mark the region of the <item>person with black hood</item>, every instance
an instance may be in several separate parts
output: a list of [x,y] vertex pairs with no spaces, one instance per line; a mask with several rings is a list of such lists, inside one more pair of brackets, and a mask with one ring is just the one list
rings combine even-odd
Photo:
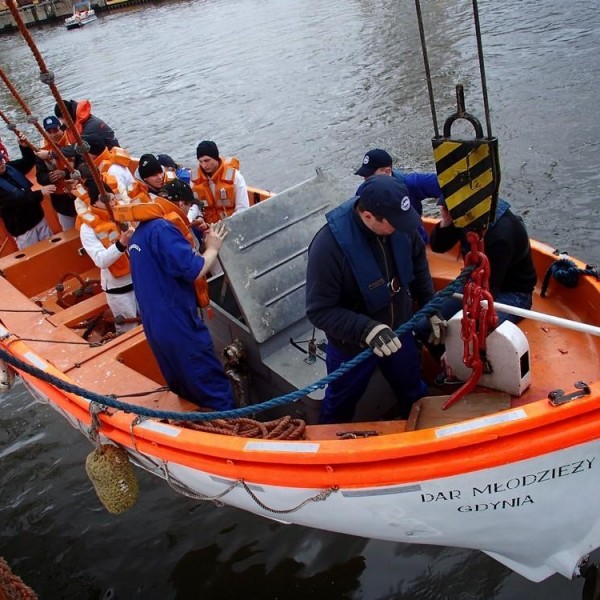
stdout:
[[[490,269],[489,288],[495,301],[528,310],[532,307],[532,295],[537,280],[537,276],[531,252],[529,237],[522,218],[511,211],[509,203],[500,198],[497,203],[495,218],[484,234],[484,251],[489,261]],[[438,203],[441,213],[441,218],[431,232],[430,246],[433,252],[442,253],[446,252],[459,242],[463,256],[470,250],[466,237],[466,230],[456,227],[444,200],[440,199]],[[440,311],[446,320],[462,309],[462,301],[450,298],[445,303]],[[498,311],[499,324],[508,319],[515,324],[523,318]]]
[[53,184],[43,186],[38,190],[32,192],[32,184],[26,176],[36,163],[36,154],[28,145],[24,137],[19,137],[19,148],[23,157],[12,161],[7,160],[3,153],[0,153],[0,216],[3,220],[7,231],[15,239],[17,247],[21,250],[33,244],[52,236],[52,232],[45,218],[44,211],[42,205],[44,194],[53,194],[57,187]]
[[[91,103],[87,100],[76,101],[76,100],[64,101],[70,116],[74,123],[76,128],[80,135],[85,135],[96,134],[102,137],[107,148],[111,148],[115,146],[120,146],[113,130],[101,119],[93,115],[91,111]],[[64,122],[64,117],[62,114],[60,106],[56,103],[54,110],[56,116]],[[73,133],[67,130],[67,134],[70,143],[77,143]]]
[[327,335],[326,372],[331,373],[368,347],[374,352],[345,374],[328,384],[321,406],[320,423],[352,422],[358,401],[365,391],[375,368],[379,367],[397,397],[400,417],[406,419],[414,402],[429,392],[421,376],[421,357],[411,330],[398,337],[395,331],[413,316],[413,301],[421,308],[431,300],[434,290],[427,259],[425,245],[418,232],[421,222],[419,215],[411,206],[408,188],[393,177],[372,177],[365,182],[359,197],[355,196],[326,214],[327,224],[317,232],[309,247],[306,281],[306,312],[310,322]]
[[206,140],[199,143],[196,150],[198,161],[198,170],[193,182],[192,188],[203,208],[204,220],[208,223],[214,223],[233,214],[249,208],[248,192],[245,180],[239,170],[239,162],[235,157],[230,158],[220,157],[216,142]]

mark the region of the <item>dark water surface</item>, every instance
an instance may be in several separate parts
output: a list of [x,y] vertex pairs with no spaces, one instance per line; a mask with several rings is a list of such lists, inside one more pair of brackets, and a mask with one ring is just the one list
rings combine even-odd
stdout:
[[[409,169],[433,169],[430,138],[433,133],[413,1],[376,0],[199,0],[159,3],[101,15],[95,24],[68,33],[61,25],[33,31],[33,35],[65,98],[90,98],[95,112],[116,130],[120,142],[134,154],[162,151],[191,166],[199,139],[215,139],[224,154],[237,154],[248,183],[278,191],[310,177],[319,165],[347,179],[349,191],[359,182],[352,174],[366,149],[377,146],[389,149],[399,165]],[[20,384],[0,402],[0,553],[43,599],[303,599],[307,598],[396,599],[579,599],[583,582],[556,576],[538,584],[527,581],[481,553],[468,550],[380,542],[276,523],[231,508],[200,504],[177,494],[164,482],[138,471],[142,491],[138,504],[124,516],[109,516],[99,504],[83,467],[91,445],[48,407],[36,404]],[[596,0],[481,0],[480,5],[493,131],[500,141],[504,195],[525,218],[531,235],[591,263],[600,264],[599,167],[600,16]],[[454,84],[465,83],[467,109],[484,120],[469,1],[465,0],[422,0],[439,122],[454,112]],[[39,70],[20,35],[0,36],[0,63],[39,119],[52,112],[54,101],[38,79]],[[0,89],[0,107],[26,131],[33,131],[5,89]],[[12,151],[17,148],[4,127],[0,132]]]

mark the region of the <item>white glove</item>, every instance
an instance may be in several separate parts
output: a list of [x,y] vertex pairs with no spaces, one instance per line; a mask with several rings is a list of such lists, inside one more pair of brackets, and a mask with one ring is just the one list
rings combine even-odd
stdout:
[[431,333],[428,339],[428,344],[439,345],[444,344],[446,339],[447,333],[447,321],[438,316],[439,315],[434,315],[429,317],[429,321],[431,329]]
[[401,347],[401,343],[395,332],[386,325],[373,322],[374,326],[369,330],[364,339],[366,343],[373,351],[379,357],[389,356],[393,353],[397,352]]

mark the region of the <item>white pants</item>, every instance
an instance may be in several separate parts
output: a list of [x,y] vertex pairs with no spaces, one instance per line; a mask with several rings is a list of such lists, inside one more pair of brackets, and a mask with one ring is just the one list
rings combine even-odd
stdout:
[[50,238],[53,234],[44,217],[37,225],[25,233],[15,237],[16,244],[19,250],[22,250],[40,241]]
[[[134,291],[123,294],[106,294],[108,305],[115,319],[116,320],[119,315],[126,319],[135,318],[138,316],[138,309]],[[123,333],[137,326],[136,322],[131,323],[125,323],[118,326],[115,322],[116,333]]]
[[75,227],[76,216],[70,216],[64,215],[60,213],[56,213],[63,232]]

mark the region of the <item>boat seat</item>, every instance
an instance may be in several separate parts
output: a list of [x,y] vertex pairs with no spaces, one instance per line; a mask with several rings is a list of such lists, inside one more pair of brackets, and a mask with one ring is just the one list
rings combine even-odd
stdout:
[[69,326],[80,322],[108,308],[106,295],[103,291],[66,309],[60,309],[60,312],[45,317],[49,322],[57,327],[61,325]]
[[406,431],[412,431],[447,425],[465,420],[483,416],[511,408],[511,396],[505,392],[490,391],[479,393],[471,393],[460,399],[446,410],[442,409],[443,404],[449,399],[450,395],[429,396],[419,399],[412,407],[406,426]]
[[406,421],[396,420],[398,421],[377,421],[334,424],[308,425],[305,431],[305,439],[309,440],[344,439],[352,439],[353,434],[357,437],[363,437],[360,432],[376,432],[376,435],[384,435],[401,433],[405,431],[406,427]]

